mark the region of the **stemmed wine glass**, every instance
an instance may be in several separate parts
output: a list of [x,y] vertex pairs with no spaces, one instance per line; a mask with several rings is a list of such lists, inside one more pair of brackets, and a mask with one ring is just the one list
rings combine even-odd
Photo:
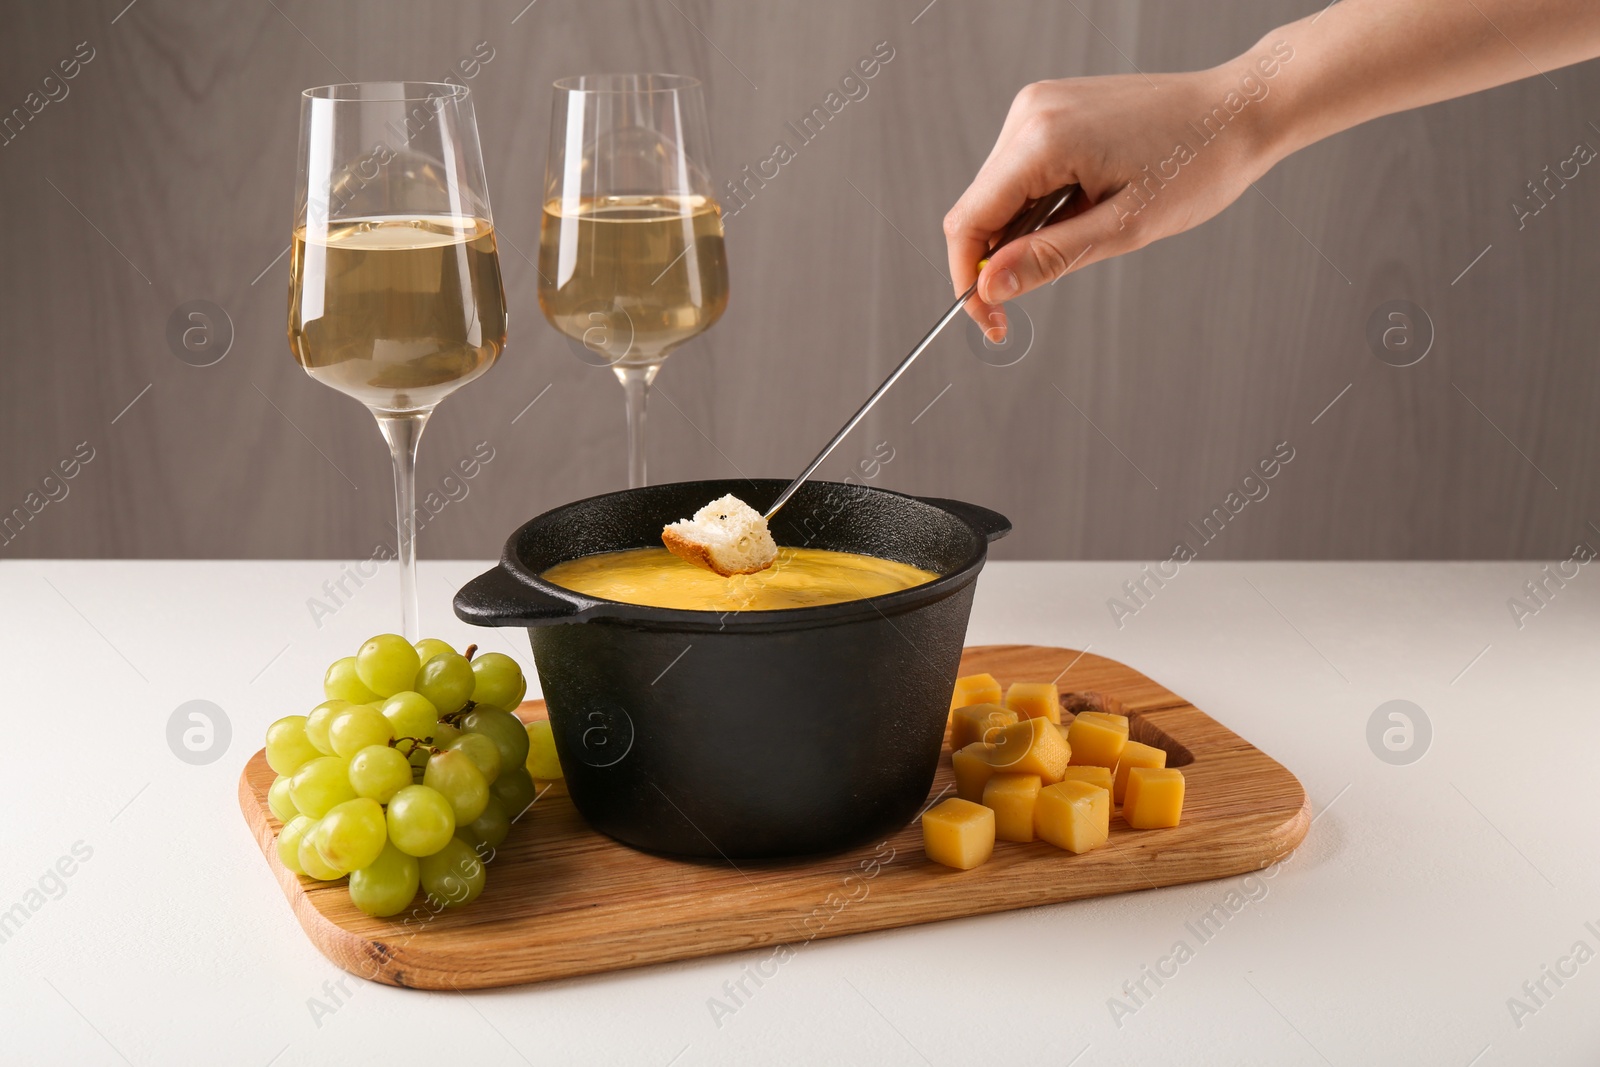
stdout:
[[579,352],[588,362],[610,367],[624,386],[628,427],[630,488],[646,484],[644,425],[648,389],[670,351],[708,329],[727,307],[728,277],[721,216],[708,171],[708,129],[699,81],[668,74],[612,74],[571,77],[555,82],[539,249],[539,301],[548,322],[581,346]]
[[313,378],[361,401],[371,410],[390,448],[394,469],[403,634],[412,642],[419,637],[415,558],[415,462],[419,438],[433,409],[445,396],[485,372],[506,344],[506,311],[493,226],[472,102],[467,88],[450,83],[374,82],[325,86],[303,91],[287,335],[295,358]]

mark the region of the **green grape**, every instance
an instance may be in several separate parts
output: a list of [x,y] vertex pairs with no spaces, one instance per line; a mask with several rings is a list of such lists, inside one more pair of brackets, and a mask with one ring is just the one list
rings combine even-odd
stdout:
[[470,845],[453,838],[439,851],[422,859],[419,864],[420,885],[429,897],[439,904],[447,907],[462,906],[477,898],[483,890],[486,878],[485,867]]
[[307,737],[305,727],[307,717],[299,715],[290,715],[277,720],[270,725],[266,733],[266,755],[269,766],[280,775],[291,775],[302,766],[320,755]]
[[320,881],[334,881],[344,876],[346,872],[342,871],[331,865],[315,846],[314,840],[320,827],[320,822],[303,833],[298,846],[298,859],[303,873]]
[[508,710],[515,711],[521,704],[526,696],[527,688],[527,682],[525,676],[519,676],[519,682],[514,694],[505,706]]
[[523,723],[515,715],[495,707],[484,706],[476,708],[462,719],[461,726],[467,731],[488,737],[499,751],[502,766],[509,768],[524,766],[529,752],[529,738]]
[[463,732],[460,728],[448,723],[441,722],[436,725],[433,733],[434,743],[436,747],[442,748],[461,736]]
[[269,807],[282,824],[287,824],[299,814],[293,803],[289,793],[292,779],[288,776],[280,775],[274,781],[268,792]]
[[457,829],[455,837],[469,844],[480,857],[487,859],[504,842],[510,831],[511,823],[504,808],[492,797],[479,817],[471,823]]
[[358,676],[356,657],[344,657],[331,664],[324,677],[324,693],[327,698],[344,700],[352,704],[365,704],[377,699],[378,695],[366,686]]
[[448,715],[460,710],[473,695],[476,684],[476,677],[471,662],[459,654],[449,652],[435,656],[424,664],[416,677],[416,690],[430,701],[441,715]]
[[372,745],[358,751],[350,760],[348,771],[349,780],[357,795],[385,805],[397,791],[412,784],[411,766],[406,755],[387,745]]
[[285,867],[297,874],[306,874],[298,857],[302,839],[317,825],[317,821],[305,815],[298,815],[287,822],[279,832],[276,846],[278,857]]
[[477,703],[503,708],[515,707],[519,689],[525,686],[520,668],[512,658],[503,654],[491,652],[478,655],[470,662],[476,681],[471,698]]
[[455,653],[454,648],[445,641],[434,638],[424,638],[415,643],[414,648],[418,655],[420,663],[424,664],[433,657],[442,653]]
[[377,696],[386,697],[412,689],[420,664],[419,656],[415,648],[402,637],[392,634],[384,634],[370,639],[363,644],[356,657],[356,671],[361,682]]
[[529,748],[525,766],[533,778],[546,781],[559,779],[564,776],[554,743],[552,727],[548,720],[538,720],[527,723],[525,731],[529,742]]
[[363,797],[344,802],[334,807],[321,819],[311,840],[319,854],[333,867],[345,872],[359,870],[377,859],[387,838],[385,812],[377,801]]
[[490,787],[491,798],[499,804],[513,822],[522,815],[536,799],[537,791],[526,768],[518,766],[502,770],[501,774]]
[[388,836],[396,848],[412,856],[423,857],[437,852],[451,840],[457,825],[452,807],[442,795],[427,786],[411,785],[399,790],[390,800],[386,814]]
[[438,719],[438,711],[430,701],[416,692],[407,690],[389,697],[382,705],[382,713],[389,722],[396,737],[414,737],[425,740],[432,736]]
[[407,743],[406,747],[409,765],[418,773],[414,777],[414,781],[419,776],[421,771],[425,769],[426,763],[431,754],[431,746],[423,745],[411,746]]
[[502,764],[500,753],[493,740],[483,734],[468,732],[453,740],[445,749],[452,751],[459,751],[467,755],[480,772],[486,785],[492,784],[499,775]]
[[354,706],[345,709],[334,716],[329,728],[329,737],[337,756],[349,758],[366,746],[386,744],[394,735],[390,722],[384,715],[368,707]]
[[387,843],[378,858],[369,865],[350,874],[349,891],[352,902],[365,913],[378,917],[394,916],[405,910],[415,897],[419,884],[419,865],[417,859],[398,850],[392,843]]
[[482,774],[466,753],[455,749],[449,749],[432,755],[425,768],[423,784],[443,795],[452,808],[458,826],[471,822],[481,814],[488,800],[488,785]]
[[338,699],[331,699],[317,706],[309,715],[305,727],[306,735],[316,749],[323,755],[331,755],[335,754],[328,736],[328,728],[334,715],[352,705],[347,701]]
[[318,820],[336,805],[355,798],[356,794],[349,781],[346,759],[335,756],[325,756],[312,760],[297,771],[291,779],[290,797],[297,810]]

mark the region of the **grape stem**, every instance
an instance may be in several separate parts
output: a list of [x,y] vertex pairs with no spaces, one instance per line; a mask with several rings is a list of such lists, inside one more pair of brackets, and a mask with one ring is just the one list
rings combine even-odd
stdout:
[[466,659],[470,661],[473,657],[478,649],[478,645],[474,644],[469,644],[463,654]]
[[433,737],[423,738],[407,736],[392,739],[389,744],[398,750],[402,742],[410,742],[412,747],[405,753],[408,757],[413,754],[419,749],[426,747],[431,754],[437,754],[443,750],[432,745]]
[[440,716],[438,721],[453,726],[458,726],[462,719],[476,708],[476,701],[468,700],[464,706],[456,711]]

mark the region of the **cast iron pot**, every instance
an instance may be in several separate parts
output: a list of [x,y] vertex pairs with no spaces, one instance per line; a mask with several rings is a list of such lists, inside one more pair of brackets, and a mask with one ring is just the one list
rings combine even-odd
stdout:
[[865,600],[787,610],[733,613],[655,608],[588,597],[545,582],[539,575],[559,562],[594,553],[659,545],[662,526],[731,491],[761,511],[787,483],[779,480],[672,483],[604,495],[558,507],[524,524],[507,541],[500,565],[463,586],[453,604],[460,619],[481,626],[526,626],[571,799],[591,826],[631,846],[658,853],[726,858],[790,856],[835,851],[871,841],[904,825],[924,804],[935,772],[976,582],[990,542],[1010,532],[1009,520],[987,509],[952,500],[919,498],[859,485],[813,482],[800,489],[771,524],[777,543],[857,552],[912,564],[940,575],[925,585]]

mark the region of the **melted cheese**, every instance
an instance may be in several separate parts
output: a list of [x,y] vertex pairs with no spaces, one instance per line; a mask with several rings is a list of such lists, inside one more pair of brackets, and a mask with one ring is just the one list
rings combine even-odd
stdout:
[[666,608],[713,611],[755,611],[797,608],[851,601],[898,591],[933,580],[937,575],[903,563],[857,554],[810,548],[780,548],[777,561],[764,572],[724,578],[678,558],[663,548],[652,547],[597,554],[559,563],[542,574],[547,581],[579,593],[621,602]]

